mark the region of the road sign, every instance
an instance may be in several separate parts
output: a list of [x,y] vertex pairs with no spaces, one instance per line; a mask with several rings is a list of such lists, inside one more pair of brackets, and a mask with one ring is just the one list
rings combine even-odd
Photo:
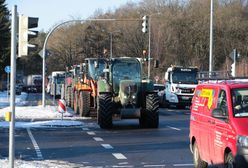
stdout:
[[6,73],[10,73],[11,71],[11,70],[10,66],[6,66],[4,70],[5,70]]

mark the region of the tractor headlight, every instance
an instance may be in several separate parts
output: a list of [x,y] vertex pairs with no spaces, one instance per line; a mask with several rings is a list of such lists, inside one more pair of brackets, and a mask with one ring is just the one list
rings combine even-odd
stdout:
[[122,96],[125,98],[123,99],[127,99],[127,95]]
[[248,136],[238,136],[237,141],[237,145],[241,147],[248,147]]
[[136,96],[134,95],[133,94],[132,99],[136,99]]

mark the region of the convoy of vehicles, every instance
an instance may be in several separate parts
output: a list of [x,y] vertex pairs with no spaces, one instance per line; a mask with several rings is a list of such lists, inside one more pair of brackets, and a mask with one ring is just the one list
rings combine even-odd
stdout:
[[166,91],[165,98],[167,103],[169,107],[173,105],[180,108],[185,108],[185,106],[189,106],[191,105],[191,101],[194,93],[195,87],[197,86],[198,82],[196,78],[197,76],[198,68],[194,67],[193,67],[172,66],[167,69],[167,70],[165,74],[166,87]]
[[52,72],[52,73],[49,80],[48,88],[48,92],[49,92],[51,96],[61,96],[62,87],[64,83],[65,79],[65,71],[56,71]]
[[97,81],[103,72],[104,67],[105,69],[106,63],[106,59],[100,58],[86,58],[84,63],[79,66],[76,66],[73,68],[66,79],[66,87],[65,91],[66,99],[67,104],[71,104],[69,105],[74,109],[75,113],[79,113],[81,117],[82,116],[90,116],[92,111],[92,114],[95,110],[96,112],[97,102]]
[[246,82],[237,80],[228,80],[216,81],[210,82],[205,82],[197,86],[195,92],[192,102],[190,122],[190,147],[193,154],[193,159],[195,167],[204,168],[211,164],[215,166],[236,167],[245,168],[248,164],[248,131],[247,127],[248,119],[248,79]]
[[139,119],[140,126],[142,127],[157,128],[159,124],[159,102],[157,94],[154,90],[152,81],[148,79],[143,80],[142,71],[142,60],[138,58],[124,57],[119,58],[113,58],[108,61],[106,68],[102,71],[105,73],[103,78],[99,79],[97,85],[98,92],[97,113],[97,117],[98,123],[101,128],[111,128],[113,124],[113,116],[118,117],[121,119],[130,118],[135,118]]

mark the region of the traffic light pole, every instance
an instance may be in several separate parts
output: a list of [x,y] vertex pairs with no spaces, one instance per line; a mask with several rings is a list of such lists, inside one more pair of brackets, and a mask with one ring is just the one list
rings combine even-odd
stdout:
[[148,45],[149,49],[148,54],[148,79],[150,79],[150,69],[151,55],[151,16],[149,17],[148,28],[148,37],[149,35],[148,39],[149,39]]
[[11,31],[11,70],[10,89],[10,102],[11,114],[11,118],[9,132],[9,168],[14,168],[15,149],[15,140],[14,136],[15,132],[15,94],[16,76],[16,49],[17,39],[16,41],[17,33],[17,7],[16,5],[12,7],[12,12]]

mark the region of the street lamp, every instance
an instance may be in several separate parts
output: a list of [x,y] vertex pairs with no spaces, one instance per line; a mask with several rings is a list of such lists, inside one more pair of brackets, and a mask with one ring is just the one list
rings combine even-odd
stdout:
[[117,31],[110,32],[110,58],[112,58],[113,54],[113,33],[119,33],[120,31],[119,30]]

